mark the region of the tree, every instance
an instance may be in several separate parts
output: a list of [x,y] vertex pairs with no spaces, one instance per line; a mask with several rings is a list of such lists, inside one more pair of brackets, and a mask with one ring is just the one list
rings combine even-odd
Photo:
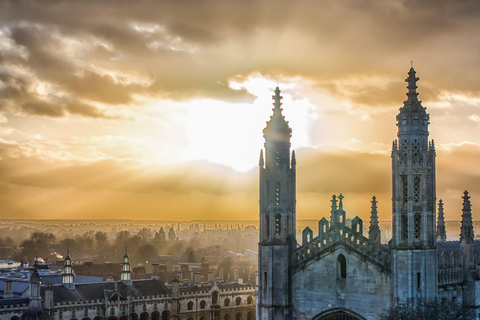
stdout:
[[99,248],[105,248],[108,244],[108,238],[106,232],[98,231],[95,234],[94,239],[95,237],[96,246]]
[[85,232],[82,236],[83,243],[87,250],[90,252],[93,250],[94,242],[94,235],[95,237],[94,231],[90,230],[90,231]]
[[173,227],[170,227],[168,234],[168,237],[169,241],[175,241],[176,239],[176,235],[174,230]]
[[473,314],[475,311],[469,309],[455,302],[449,302],[443,301],[440,303],[436,301],[422,302],[415,304],[410,303],[404,304],[398,304],[384,310],[379,319],[382,320],[394,320],[398,319],[409,320],[447,320],[470,319],[475,318]]
[[152,244],[144,244],[138,248],[137,253],[136,255],[138,260],[136,261],[140,261],[142,263],[146,263],[149,261],[153,260],[157,255],[155,248]]
[[144,227],[138,232],[138,236],[140,237],[142,242],[145,243],[151,239],[151,235],[152,231],[150,228],[146,228]]
[[160,244],[166,241],[166,237],[165,232],[162,226],[156,234],[155,232],[155,242]]
[[188,247],[185,252],[186,254],[188,264],[189,263],[196,263],[196,259],[194,251],[192,247]]

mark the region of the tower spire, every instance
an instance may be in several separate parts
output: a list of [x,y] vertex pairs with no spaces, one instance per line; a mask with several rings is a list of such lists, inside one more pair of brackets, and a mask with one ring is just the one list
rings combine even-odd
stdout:
[[444,204],[442,199],[440,199],[438,203],[438,215],[437,228],[436,233],[437,241],[446,241],[446,232],[444,214]]
[[460,242],[463,243],[469,244],[473,243],[474,239],[473,223],[472,219],[471,206],[470,199],[468,191],[464,191],[463,201],[463,207],[461,231],[460,238]]
[[408,84],[407,88],[409,89],[408,94],[407,92],[408,100],[409,101],[418,101],[418,97],[417,99],[418,94],[416,90],[418,88],[417,84],[416,84],[419,79],[420,78],[416,77],[416,72],[413,67],[413,63],[412,61],[412,65],[409,71],[408,76],[405,80]]
[[274,98],[274,104],[273,102],[274,108],[274,113],[279,112],[280,116],[281,114],[282,109],[281,106],[282,104],[281,99],[283,99],[283,96],[280,95],[280,91],[281,92],[278,86],[277,86],[275,90],[275,95],[272,96],[273,100]]
[[381,242],[380,232],[378,219],[377,202],[376,198],[374,195],[372,198],[371,204],[372,202],[371,211],[370,225],[369,232],[369,237],[370,241],[374,244],[378,244],[378,246]]

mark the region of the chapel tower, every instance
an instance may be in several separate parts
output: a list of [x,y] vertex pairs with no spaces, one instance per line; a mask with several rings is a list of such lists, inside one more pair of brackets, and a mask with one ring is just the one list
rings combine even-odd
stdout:
[[258,308],[259,319],[291,319],[292,312],[291,307],[291,291],[290,268],[296,243],[295,237],[296,227],[296,213],[295,168],[296,164],[294,151],[290,154],[290,140],[292,131],[282,114],[280,90],[277,86],[275,92],[273,113],[264,130],[265,146],[265,157],[262,149],[260,156],[259,168],[260,182],[259,190],[260,194],[260,222],[259,257],[259,285]]
[[437,277],[438,269],[436,249],[436,188],[435,165],[435,149],[433,140],[429,141],[429,115],[418,99],[416,73],[412,65],[406,81],[408,85],[407,99],[396,118],[398,129],[398,139],[393,142],[392,155],[392,222],[393,236],[391,245],[392,253],[392,288],[393,302],[415,302],[436,299],[437,295]]

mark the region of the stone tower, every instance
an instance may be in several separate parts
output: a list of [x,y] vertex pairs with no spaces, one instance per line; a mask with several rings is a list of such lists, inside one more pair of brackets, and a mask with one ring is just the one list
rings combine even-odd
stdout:
[[408,84],[407,99],[396,118],[398,129],[398,140],[393,141],[392,156],[392,187],[393,213],[392,222],[393,236],[391,245],[392,253],[392,294],[393,302],[415,302],[436,299],[437,295],[437,279],[438,267],[436,249],[436,216],[435,212],[436,198],[435,153],[434,141],[429,141],[429,115],[418,99],[416,73],[412,65],[406,80]]
[[291,319],[291,292],[290,269],[296,242],[295,238],[296,230],[296,199],[295,182],[296,170],[295,153],[290,154],[290,140],[292,131],[282,114],[280,90],[277,86],[275,92],[273,113],[264,130],[265,146],[265,157],[262,149],[260,156],[259,170],[260,182],[259,190],[260,214],[259,265],[259,285],[258,308],[259,319]]

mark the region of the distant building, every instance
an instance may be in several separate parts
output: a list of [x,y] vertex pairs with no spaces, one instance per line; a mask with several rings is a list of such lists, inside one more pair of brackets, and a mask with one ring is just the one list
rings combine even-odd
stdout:
[[333,196],[329,219],[323,218],[318,222],[318,232],[307,227],[302,233],[302,244],[296,244],[296,160],[294,151],[290,153],[291,130],[282,113],[280,89],[275,89],[273,114],[264,130],[265,150],[260,153],[260,234],[258,256],[258,319],[266,320],[297,319],[345,319],[352,320],[376,319],[384,309],[396,303],[414,303],[437,299],[442,302],[456,301],[473,310],[480,307],[480,242],[474,240],[470,200],[468,192],[464,193],[463,209],[460,241],[446,241],[443,202],[439,202],[438,224],[436,220],[436,155],[434,141],[429,141],[429,116],[417,97],[417,77],[412,66],[407,79],[408,97],[397,116],[398,139],[393,142],[392,155],[392,222],[393,238],[386,244],[381,244],[381,232],[378,225],[377,202],[373,196],[369,232],[364,234],[363,221],[357,216],[348,223],[343,204],[343,195]]
[[39,266],[36,262],[31,271],[27,289],[21,296],[16,298],[11,295],[11,289],[4,289],[4,298],[0,300],[0,319],[11,320],[29,319],[42,320],[68,320],[72,319],[91,320],[149,320],[171,319],[194,320],[246,319],[251,320],[255,319],[255,289],[252,285],[235,282],[217,282],[215,277],[211,277],[206,281],[201,281],[200,272],[195,274],[195,281],[182,281],[175,275],[167,286],[155,275],[149,279],[132,280],[132,273],[128,254],[124,254],[121,265],[118,270],[120,281],[101,281],[90,283],[78,283],[73,268],[69,254],[65,259],[63,271],[60,275],[61,283],[50,283],[41,279],[39,273]]

